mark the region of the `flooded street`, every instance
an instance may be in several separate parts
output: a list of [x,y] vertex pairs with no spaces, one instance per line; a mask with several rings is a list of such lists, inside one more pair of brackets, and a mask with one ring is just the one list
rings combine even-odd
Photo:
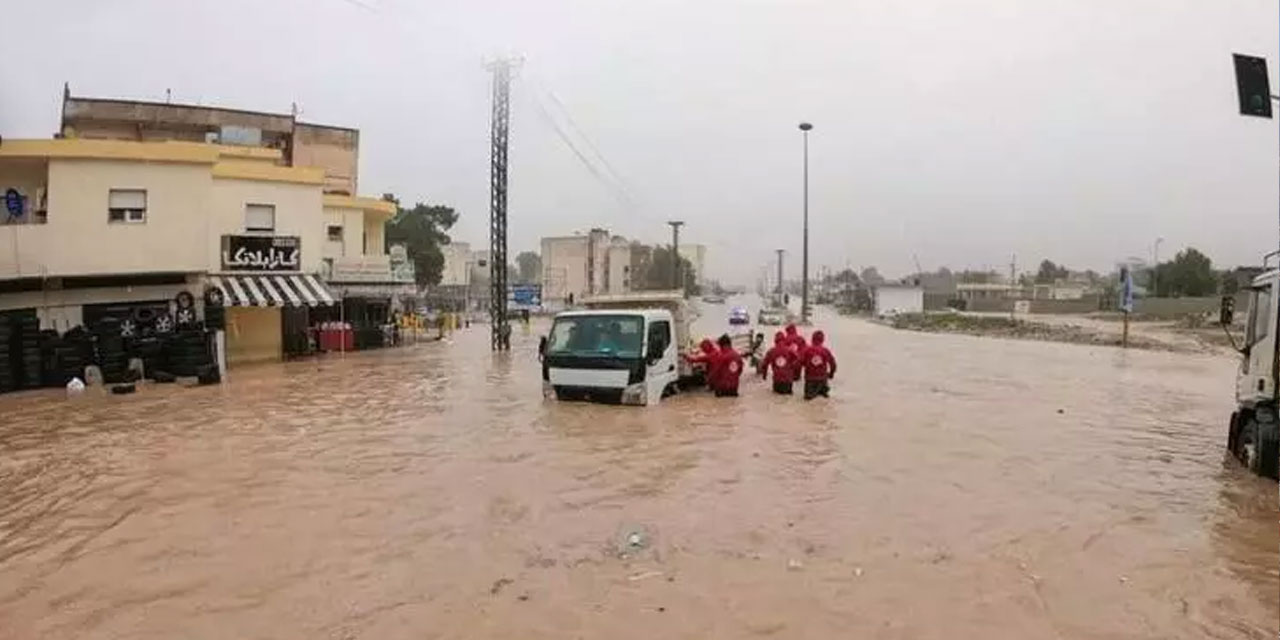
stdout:
[[[511,355],[491,355],[486,326],[462,331],[454,341],[233,371],[227,385],[189,389],[151,385],[125,398],[94,394],[70,402],[54,391],[0,398],[0,638],[788,638],[1274,638],[1280,625],[1280,559],[1276,487],[1223,460],[1235,364],[1223,357],[902,332],[856,320],[819,315],[841,366],[829,401],[776,397],[752,378],[737,401],[687,393],[650,409],[555,403],[541,399],[535,335],[516,334]],[[713,308],[702,321],[711,328],[725,317]]]

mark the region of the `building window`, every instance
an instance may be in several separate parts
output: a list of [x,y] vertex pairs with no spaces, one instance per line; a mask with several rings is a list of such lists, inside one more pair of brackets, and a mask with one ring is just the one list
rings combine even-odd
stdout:
[[245,227],[247,232],[255,233],[274,233],[275,229],[275,209],[274,205],[261,204],[246,204],[245,209]]
[[144,223],[146,219],[147,197],[147,191],[140,189],[111,189],[109,192],[108,223]]
[[343,240],[343,227],[339,225],[329,225],[327,228],[327,236],[329,241],[340,242]]

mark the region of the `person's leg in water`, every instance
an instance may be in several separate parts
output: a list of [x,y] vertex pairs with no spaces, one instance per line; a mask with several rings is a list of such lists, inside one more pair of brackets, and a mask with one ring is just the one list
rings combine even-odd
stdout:
[[773,384],[773,389],[774,393],[784,395],[793,395],[793,383],[789,382],[775,382]]
[[810,400],[820,395],[825,395],[822,390],[822,385],[824,385],[826,381],[812,380],[806,380],[804,390],[804,400]]

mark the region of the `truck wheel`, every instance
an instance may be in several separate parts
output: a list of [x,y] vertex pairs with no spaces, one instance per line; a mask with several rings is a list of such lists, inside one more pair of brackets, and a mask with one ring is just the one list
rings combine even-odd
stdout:
[[1238,449],[1240,428],[1242,420],[1242,417],[1239,412],[1233,412],[1230,418],[1228,427],[1227,450],[1233,457],[1240,458]]
[[1260,422],[1255,420],[1250,422],[1253,429],[1248,464],[1251,471],[1258,475],[1270,478],[1277,478],[1280,465],[1280,434],[1275,422]]

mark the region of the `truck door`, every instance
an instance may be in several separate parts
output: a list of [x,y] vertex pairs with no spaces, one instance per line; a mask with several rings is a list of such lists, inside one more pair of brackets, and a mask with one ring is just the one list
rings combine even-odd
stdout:
[[1247,351],[1241,362],[1240,373],[1237,380],[1237,399],[1242,400],[1258,400],[1270,398],[1274,392],[1274,383],[1272,379],[1276,334],[1274,325],[1276,300],[1273,294],[1273,284],[1269,283],[1255,288],[1251,291],[1245,342]]
[[667,387],[676,381],[678,377],[674,340],[671,322],[667,320],[654,320],[649,323],[646,339],[646,381],[649,386],[646,390],[648,402],[653,404],[660,400]]

